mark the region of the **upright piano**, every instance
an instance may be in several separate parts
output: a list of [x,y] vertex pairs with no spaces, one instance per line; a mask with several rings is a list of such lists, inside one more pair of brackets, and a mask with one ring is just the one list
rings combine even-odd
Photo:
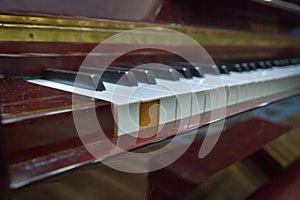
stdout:
[[[121,198],[152,199],[172,199],[193,198],[188,193],[209,178],[236,162],[245,159],[259,160],[260,167],[275,171],[278,167],[262,148],[291,129],[290,125],[278,123],[300,112],[299,106],[300,48],[300,4],[291,0],[204,1],[154,0],[71,1],[67,0],[35,1],[0,1],[0,56],[1,170],[1,185],[4,199],[62,198],[87,199]],[[279,120],[271,114],[274,106],[286,116]],[[142,185],[140,176],[146,178]]]

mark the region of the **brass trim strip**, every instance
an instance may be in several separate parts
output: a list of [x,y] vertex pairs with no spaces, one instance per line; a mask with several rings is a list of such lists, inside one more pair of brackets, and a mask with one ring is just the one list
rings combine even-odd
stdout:
[[[64,19],[41,17],[22,16],[4,15],[0,15],[0,42],[63,42],[86,43],[99,43],[113,35],[132,28],[155,26],[157,31],[164,34],[161,30],[161,27],[175,30],[188,35],[196,40],[200,45],[235,46],[246,46],[269,47],[291,47],[300,48],[300,38],[285,35],[254,33],[250,32],[226,30],[203,28],[176,26],[172,25],[150,24],[115,22],[109,21]],[[134,40],[117,41],[122,44],[134,43],[135,44],[155,44],[159,36],[147,32],[138,31],[134,32]],[[178,41],[174,42],[171,38],[164,41],[164,45],[182,45],[182,41]]]

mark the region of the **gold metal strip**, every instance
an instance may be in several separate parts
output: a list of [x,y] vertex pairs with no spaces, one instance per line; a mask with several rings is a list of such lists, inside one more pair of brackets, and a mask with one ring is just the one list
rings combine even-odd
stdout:
[[[199,44],[204,45],[229,46],[246,46],[269,47],[291,47],[300,48],[300,38],[275,34],[267,34],[215,29],[187,27],[167,25],[149,24],[114,22],[108,21],[86,20],[81,19],[77,20],[73,19],[61,19],[41,17],[20,16],[4,15],[0,15],[0,42],[6,42],[10,41],[17,42],[62,42],[95,43],[99,43],[111,36],[118,33],[135,28],[140,27],[156,26],[156,30],[162,34],[164,34],[160,27],[172,29],[186,34],[196,40]],[[128,40],[117,41],[118,43],[125,44],[127,43],[132,44],[155,44],[156,41],[161,41],[159,35],[155,35],[148,32],[137,31],[133,33],[135,34],[134,41],[132,41],[132,37],[128,37]],[[167,39],[164,41],[163,45],[183,45],[182,41],[176,41],[175,44],[173,38]]]

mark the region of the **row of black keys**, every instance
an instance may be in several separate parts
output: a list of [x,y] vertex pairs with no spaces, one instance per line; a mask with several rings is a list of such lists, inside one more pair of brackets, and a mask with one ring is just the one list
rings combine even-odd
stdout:
[[244,63],[233,63],[217,64],[217,66],[220,71],[220,73],[227,74],[231,73],[230,72],[230,71],[239,72],[255,70],[259,68],[261,69],[265,69],[275,67],[282,67],[291,65],[295,65],[300,64],[300,58],[293,58],[291,59],[284,59],[268,61],[263,61]]
[[[182,77],[186,78],[199,77],[203,77],[205,73],[214,74],[222,73],[225,74],[230,74],[231,71],[236,72],[241,72],[255,70],[259,68],[263,69],[272,68],[273,66],[280,67],[298,64],[300,64],[300,59],[296,58],[288,59],[269,61],[264,61],[245,63],[227,63],[217,64],[213,66],[197,65],[193,65],[185,63],[176,63],[168,64],[169,68],[158,65],[157,66],[151,65],[144,65],[140,68],[135,68],[133,69],[125,66],[119,67],[110,67],[105,69],[98,67],[81,67],[79,72],[57,69],[45,69],[43,78],[56,82],[64,84],[92,90],[101,91],[105,90],[103,83],[104,82],[128,86],[137,86],[138,81],[139,82],[150,84],[156,84],[155,78],[158,78],[175,81]],[[76,77],[77,77],[77,81],[75,82]]]

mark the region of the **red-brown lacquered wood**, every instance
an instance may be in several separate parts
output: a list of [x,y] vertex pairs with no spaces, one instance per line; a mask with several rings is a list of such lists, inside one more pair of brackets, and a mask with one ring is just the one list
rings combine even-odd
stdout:
[[[25,76],[38,76],[42,74],[44,68],[57,68],[75,70],[82,65],[84,60],[88,57],[88,61],[83,64],[88,65],[92,65],[100,66],[99,62],[103,62],[111,58],[115,59],[115,54],[127,48],[127,44],[117,44],[101,45],[101,52],[94,52],[93,57],[89,54],[98,44],[69,43],[17,42],[2,42],[0,45],[0,61],[1,63],[0,74],[8,77]],[[298,57],[300,50],[299,48],[277,47],[236,46],[203,46],[214,61],[257,61],[269,59],[287,58]],[[182,55],[188,54],[193,55],[196,47],[187,45],[177,46],[167,46],[161,45],[156,49],[144,48],[144,45],[139,45],[131,44],[130,46],[139,50],[128,53],[119,57],[110,65],[126,65],[129,67],[133,67],[138,64],[153,63],[152,62],[169,64],[167,63],[182,61],[180,56],[159,49],[165,49],[176,50]],[[198,63],[205,62],[209,58],[205,58],[198,58],[192,62]]]
[[[14,163],[30,159],[65,149],[73,148],[82,144],[77,134],[72,115],[72,93],[65,92],[29,83],[20,79],[0,79],[0,93],[3,110],[2,119],[2,130],[3,136],[6,142],[6,147],[9,163]],[[112,137],[114,133],[114,122],[111,110],[111,105],[109,102],[98,100],[95,101],[89,98],[77,95],[79,96],[73,96],[76,100],[77,105],[73,105],[76,110],[82,108],[83,112],[89,112],[93,110],[95,106],[99,121],[104,131],[108,137]]]
[[61,0],[63,1],[54,0],[50,2],[46,2],[42,3],[36,0],[31,0],[27,2],[19,1],[13,2],[0,2],[1,13],[29,15],[54,16],[78,18],[86,18],[111,19],[125,20],[140,21],[148,21],[153,18],[161,6],[163,2],[162,0],[155,0],[151,1],[143,0],[115,0],[109,1],[99,0],[101,1],[88,0],[83,3],[82,1],[78,0],[68,1],[70,0]]
[[[176,199],[183,196],[187,192],[195,188],[197,185],[222,169],[237,161],[242,159],[258,150],[266,144],[289,130],[289,127],[283,126],[260,119],[255,118],[240,123],[222,132],[217,144],[207,156],[201,159],[198,157],[199,151],[203,141],[203,137],[197,139],[183,155],[176,161],[163,169],[150,173],[149,177],[150,187],[149,199],[156,199],[159,197],[165,199]],[[168,152],[165,154],[160,155],[152,160],[151,164],[155,165],[156,162],[160,162],[161,158],[168,155]],[[160,184],[160,188],[156,186]]]
[[[99,43],[87,43],[45,42],[0,42],[1,50],[0,48],[1,57],[10,56],[14,57],[39,56],[47,56],[51,57],[60,56],[69,56],[81,54],[85,56],[95,48]],[[246,53],[253,52],[253,50],[260,52],[277,52],[279,57],[280,57],[280,53],[284,53],[281,57],[290,56],[294,56],[296,55],[289,55],[300,51],[292,48],[278,46],[278,47],[239,46],[232,46],[228,45],[224,46],[220,46],[206,45],[200,44],[213,56],[220,53],[231,54],[238,53],[241,51]],[[101,44],[101,53],[115,53],[122,49],[127,47],[129,44]],[[145,50],[145,45],[130,44],[131,48],[142,49],[143,56],[147,56],[149,52],[157,55],[162,53],[160,49]],[[186,45],[182,45],[178,47],[166,46],[171,49],[175,49],[184,52],[193,52],[194,48]],[[165,49],[165,45],[161,45],[161,49]]]
[[88,0],[85,4],[83,9],[82,2],[78,0],[74,0],[71,4],[68,0],[59,1],[55,0],[45,3],[41,3],[36,0],[32,0],[25,2],[21,1],[13,2],[8,1],[4,2],[0,2],[1,13],[7,14],[18,15],[41,16],[80,19],[92,18],[95,19],[105,19],[125,21],[153,22],[174,23],[184,25],[197,25],[228,28],[232,29],[253,30],[251,23],[255,23],[260,25],[257,31],[266,32],[274,32],[274,28],[269,28],[275,26],[275,31],[288,33],[299,25],[299,14],[285,9],[280,9],[249,0],[244,1],[234,0],[221,2],[217,0],[206,1],[192,0],[181,1],[179,0],[165,0],[167,1],[156,0],[151,2],[144,0],[137,1],[119,0],[115,0],[108,2],[103,0],[99,1]]
[[[261,4],[255,1],[248,0],[244,1],[234,0],[223,1],[221,2],[217,0],[206,1],[192,0],[183,1],[177,0],[165,0],[161,10],[155,21],[168,23],[169,22],[180,24],[198,25],[214,27],[222,27],[228,29],[236,29],[266,32],[272,32],[276,31],[281,32],[289,32],[299,25],[299,21],[295,20],[294,17],[300,14],[284,9],[279,9],[271,6]],[[258,30],[252,28],[251,23],[261,24]]]
[[[16,188],[42,178],[49,176],[50,174],[57,173],[88,163],[95,161],[95,157],[91,156],[91,155],[84,146],[79,146],[70,148],[62,150],[58,150],[55,152],[45,152],[36,147],[35,151],[45,153],[33,159],[26,160],[16,163],[10,165],[10,171],[13,175],[11,178],[11,187]],[[141,139],[137,139],[127,135],[122,136],[118,138],[112,138],[112,142],[116,144],[120,147],[126,150],[130,150],[147,145],[149,145],[166,138],[173,136],[178,132],[174,129],[171,128],[175,126],[174,122],[166,125],[166,129],[154,137]],[[292,95],[298,94],[300,89],[292,91],[287,91],[283,93],[262,98],[247,102],[242,103],[232,106],[227,107],[226,117],[232,116],[245,111],[255,108],[260,105],[276,101]],[[111,151],[113,146],[106,140],[98,140],[91,144],[85,144],[92,146],[95,144],[101,146],[101,153],[98,158],[104,159],[120,153],[119,151]],[[189,130],[194,129],[209,123],[211,120],[211,112],[201,114],[199,125],[179,131],[182,133]],[[251,135],[254,142],[256,139],[260,140],[261,135],[257,135],[256,133]],[[269,140],[274,139],[279,135],[276,134],[271,134]],[[257,143],[256,150],[262,147],[263,143]],[[218,169],[220,170],[226,167],[228,163],[225,165],[220,165]],[[51,144],[43,148],[51,148],[53,144]],[[66,141],[65,146],[68,146],[70,141]],[[262,132],[265,129],[261,129]],[[266,142],[263,138],[262,139]]]

